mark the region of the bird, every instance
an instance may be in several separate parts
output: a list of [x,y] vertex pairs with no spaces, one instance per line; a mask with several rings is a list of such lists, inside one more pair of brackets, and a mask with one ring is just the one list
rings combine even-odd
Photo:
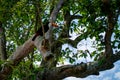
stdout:
[[[43,36],[44,35],[42,30],[43,30],[41,26],[36,32],[32,39],[33,42],[35,40],[37,36]],[[44,33],[46,33],[49,29],[49,21],[45,21],[47,22],[44,24],[43,23]],[[50,24],[54,27],[58,27],[59,26],[55,23]]]

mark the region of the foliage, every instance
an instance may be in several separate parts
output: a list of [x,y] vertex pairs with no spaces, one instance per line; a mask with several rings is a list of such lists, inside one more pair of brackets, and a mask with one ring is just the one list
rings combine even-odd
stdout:
[[[72,19],[68,30],[69,34],[70,37],[76,37],[75,40],[78,39],[80,40],[78,41],[74,41],[74,45],[77,42],[77,44],[81,43],[82,40],[87,40],[88,38],[93,39],[94,37],[95,41],[92,43],[92,47],[93,45],[95,50],[91,51],[87,48],[86,50],[79,50],[76,52],[74,52],[70,49],[74,47],[72,45],[71,45],[64,50],[63,50],[61,45],[60,47],[61,53],[59,53],[58,62],[60,62],[64,64],[64,61],[68,60],[68,62],[73,63],[79,58],[85,58],[85,59],[89,56],[95,60],[97,60],[100,54],[104,51],[105,51],[105,43],[104,39],[105,35],[105,31],[107,30],[108,26],[107,20],[107,16],[105,12],[103,12],[102,8],[102,4],[101,0],[68,0],[68,1],[63,7],[60,11],[57,17],[57,18],[56,22],[61,26],[58,28],[53,30],[53,32],[55,36],[53,37],[57,40],[58,38],[62,43],[63,44],[72,44],[68,42],[67,42],[65,37],[59,38],[66,27],[64,24],[64,18],[65,14],[64,11],[66,11],[70,10],[70,15],[78,16],[82,16],[82,17],[78,19]],[[40,11],[42,20],[49,19],[51,11],[57,2],[58,0],[10,0],[0,0],[0,20],[5,28],[6,32],[6,47],[8,55],[9,56],[14,52],[17,47],[21,45],[34,34],[36,19],[36,9],[35,5],[37,5],[37,1],[40,5],[41,11]],[[20,79],[27,76],[31,76],[35,77],[35,72],[33,71],[37,70],[37,69],[33,63],[37,61],[38,62],[42,60],[42,58],[38,53],[38,51],[34,51],[34,55],[28,55],[32,58],[25,58],[17,67],[13,68],[13,72],[10,77],[12,79],[10,80],[19,78]],[[112,45],[113,49],[117,50],[120,49],[120,24],[117,17],[116,16],[116,21],[118,21],[119,22],[115,23],[115,27],[113,33],[114,33],[112,37]],[[120,1],[120,0],[111,0],[110,6],[111,5],[112,6],[111,10],[112,10],[114,15],[120,14],[120,13],[116,11],[119,11],[120,5],[119,7]],[[29,69],[31,64],[33,65],[33,69]],[[75,47],[82,47],[76,45]],[[102,64],[102,61],[99,63]],[[72,36],[72,34],[76,34],[74,35]]]
[[29,79],[31,80],[35,80],[36,77],[34,76],[36,75],[34,71],[37,70],[33,67],[32,66],[31,64],[33,64],[29,61],[24,61],[26,62],[21,62],[17,67],[13,68],[13,72],[12,73],[9,77],[11,78],[8,78],[12,80],[15,79],[22,79],[30,77]]

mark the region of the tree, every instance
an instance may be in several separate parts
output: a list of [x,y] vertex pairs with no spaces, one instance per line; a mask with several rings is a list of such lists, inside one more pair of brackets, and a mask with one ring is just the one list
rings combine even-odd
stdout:
[[[0,47],[1,67],[0,78],[1,80],[10,79],[34,80],[60,80],[70,76],[80,77],[81,78],[86,77],[90,75],[99,75],[99,72],[105,70],[110,69],[114,67],[113,63],[120,59],[120,50],[119,52],[120,46],[120,27],[118,23],[118,19],[120,12],[120,5],[119,7],[120,1],[118,0],[14,0],[16,1],[10,0],[0,1]],[[68,44],[72,47],[77,48],[78,43],[84,40],[89,39],[87,38],[95,39],[93,45],[95,49],[94,51],[89,51],[89,49],[85,50],[80,50],[76,52],[72,52],[69,47],[63,50],[61,45]],[[38,36],[33,42],[32,39],[35,32],[39,27],[43,25],[43,21],[47,19],[49,20],[49,29],[47,33],[43,36]],[[85,57],[90,57],[94,59],[93,62],[87,62],[85,63],[81,61],[79,64],[71,65],[64,65],[57,67],[58,63],[64,63],[65,59],[69,60],[70,63],[72,63],[79,58]],[[59,27],[55,29],[50,25],[54,22],[58,23]],[[72,33],[78,34],[74,40],[70,39]],[[40,66],[36,66],[35,62],[40,62]],[[40,54],[38,54],[40,50]]]

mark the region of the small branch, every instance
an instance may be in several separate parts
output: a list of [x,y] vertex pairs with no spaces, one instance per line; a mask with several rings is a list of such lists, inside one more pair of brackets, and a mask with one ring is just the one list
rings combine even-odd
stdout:
[[68,38],[65,38],[59,39],[65,43],[67,43],[76,48],[78,43],[82,40],[80,36],[79,36],[74,40],[72,40],[67,37]]
[[82,16],[78,15],[71,15],[71,20],[75,19],[79,19],[84,18]]
[[79,12],[81,11],[79,10],[74,13],[72,14],[75,15]]

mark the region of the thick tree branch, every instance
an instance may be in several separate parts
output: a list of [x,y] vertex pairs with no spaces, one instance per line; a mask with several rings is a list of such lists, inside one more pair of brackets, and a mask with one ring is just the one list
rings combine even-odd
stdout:
[[59,12],[59,11],[64,3],[66,1],[64,0],[59,0],[59,1],[56,7],[55,6],[50,16],[50,22],[54,22],[56,19],[57,15]]
[[35,48],[34,44],[31,39],[33,38],[31,38],[27,40],[23,45],[19,46],[13,54],[9,59],[10,60],[12,60],[14,62],[18,61],[22,59],[28,55],[31,51],[33,51],[34,46]]
[[[108,59],[103,61],[103,63],[101,63],[98,61],[91,62],[78,64],[76,65],[67,65],[51,69],[47,70],[45,70],[47,71],[43,74],[48,76],[44,77],[44,80],[50,80],[51,79],[56,80],[60,80],[65,78],[71,76],[82,78],[86,77],[90,75],[99,75],[99,72],[102,71],[110,69],[114,67],[113,63],[119,60],[120,60],[120,52],[117,53],[113,55],[112,56],[113,59],[108,61],[110,61],[110,63],[107,63]],[[39,75],[41,74],[40,72]],[[56,78],[53,78],[54,77]]]
[[8,62],[6,62],[2,68],[1,72],[0,73],[0,78],[1,80],[5,80],[6,77],[8,77],[6,76],[10,74],[12,70],[11,66],[15,66],[16,65],[25,57],[33,50],[34,46],[33,42],[31,41],[31,37],[29,40],[25,42],[22,46],[19,46],[13,54],[13,55],[9,57]]
[[[49,21],[50,21],[49,28],[48,32],[47,32],[45,38],[50,41],[48,41],[49,43],[48,45],[45,45],[48,46],[49,50],[46,50],[46,51],[49,54],[53,53],[51,51],[52,50],[52,46],[54,41],[53,41],[52,30],[53,28],[51,23],[55,22],[56,19],[60,9],[62,8],[63,4],[64,4],[65,0],[59,0],[57,4],[54,8],[50,16],[50,20]],[[54,55],[54,58],[51,55],[47,58],[52,57],[51,59],[47,60],[47,61],[43,60],[41,65],[43,65],[44,67],[49,68],[52,67],[56,65],[55,60],[54,59],[55,58],[55,54],[52,54],[52,55]],[[53,63],[53,64],[52,63]],[[52,65],[51,64],[52,64]]]
[[[103,7],[107,10],[105,12],[107,15],[108,22],[107,20],[108,24],[108,25],[105,36],[105,56],[111,56],[109,55],[114,53],[113,52],[111,44],[111,38],[114,28],[115,24],[114,15],[111,9],[110,2],[109,0],[102,0],[103,4]],[[107,5],[107,6],[106,7],[106,5]]]
[[36,38],[39,38],[35,40],[35,42],[32,41],[32,37],[26,41],[23,45],[19,46],[13,54],[13,55],[10,56],[8,60],[9,61],[4,64],[0,73],[0,78],[1,80],[5,80],[5,79],[7,76],[8,75],[11,73],[12,69],[11,67],[12,67],[16,66],[19,62],[31,52],[32,52],[35,46],[37,47],[37,49],[41,51],[41,55],[43,56],[43,59],[46,59],[50,54],[49,50],[46,50],[46,49],[42,47],[43,37],[40,36]]
[[[59,11],[64,3],[66,1],[64,0],[59,0],[58,5],[57,3],[56,8],[55,6],[50,16],[50,23],[56,22],[55,21],[57,16],[59,12]],[[51,38],[52,40],[52,30],[53,28],[51,24],[50,24],[49,28],[50,26],[50,28],[48,32],[48,39],[50,39],[50,44],[52,42]]]

